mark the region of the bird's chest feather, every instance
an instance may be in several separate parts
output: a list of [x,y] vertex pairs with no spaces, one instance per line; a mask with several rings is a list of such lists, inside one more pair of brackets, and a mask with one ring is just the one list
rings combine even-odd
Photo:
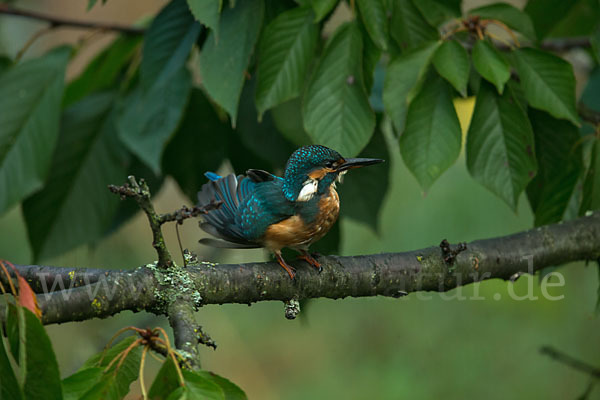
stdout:
[[283,247],[300,248],[308,247],[312,243],[322,238],[331,228],[338,218],[340,206],[339,197],[335,189],[331,187],[328,193],[322,196],[314,203],[303,205],[306,207],[314,207],[314,210],[302,210],[295,215],[268,227],[263,237],[266,247],[273,249],[279,249]]

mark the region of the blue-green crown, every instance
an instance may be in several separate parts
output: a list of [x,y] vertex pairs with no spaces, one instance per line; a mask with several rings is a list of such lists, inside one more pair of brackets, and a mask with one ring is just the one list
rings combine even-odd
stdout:
[[288,160],[285,169],[283,191],[288,200],[294,201],[297,197],[308,174],[316,168],[325,166],[328,162],[332,163],[341,159],[342,157],[339,153],[331,149],[321,145],[308,145],[300,148],[293,153]]

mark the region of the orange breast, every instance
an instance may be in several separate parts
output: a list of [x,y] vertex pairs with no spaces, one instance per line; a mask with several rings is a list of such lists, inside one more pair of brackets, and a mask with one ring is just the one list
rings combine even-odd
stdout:
[[339,197],[335,189],[332,186],[328,195],[321,198],[319,202],[319,207],[320,211],[314,222],[307,224],[297,215],[288,218],[276,224],[271,225],[265,233],[264,238],[265,246],[272,250],[278,250],[284,247],[297,248],[304,248],[323,237],[331,228],[336,221],[339,215]]

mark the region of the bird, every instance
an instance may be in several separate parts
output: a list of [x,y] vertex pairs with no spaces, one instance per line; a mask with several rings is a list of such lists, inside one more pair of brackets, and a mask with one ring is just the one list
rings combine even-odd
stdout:
[[336,151],[321,145],[308,145],[299,148],[291,154],[285,166],[283,178],[261,169],[248,169],[244,175],[232,174],[221,176],[213,172],[204,173],[208,180],[198,193],[198,206],[205,207],[217,203],[221,205],[208,211],[200,223],[200,228],[215,238],[201,238],[200,243],[214,247],[247,249],[252,248],[266,248],[274,254],[279,264],[288,274],[291,279],[295,279],[296,270],[283,259],[281,252],[282,248],[290,248],[300,252],[299,257],[321,272],[322,266],[309,252],[309,246],[323,237],[331,228],[339,217],[340,200],[335,186],[348,170],[380,163],[385,160],[373,158],[344,158]]

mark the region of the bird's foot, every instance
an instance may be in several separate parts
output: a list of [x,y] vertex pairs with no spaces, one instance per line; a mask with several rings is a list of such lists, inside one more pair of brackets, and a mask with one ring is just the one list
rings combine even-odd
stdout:
[[289,276],[292,281],[295,281],[295,278],[296,272],[294,268],[287,264],[281,255],[281,253],[275,252],[275,255],[278,262],[281,267],[285,269]]
[[321,265],[314,257],[314,256],[309,253],[305,251],[302,251],[298,258],[303,260],[310,264],[312,266],[317,269],[318,272],[321,273],[323,269]]

